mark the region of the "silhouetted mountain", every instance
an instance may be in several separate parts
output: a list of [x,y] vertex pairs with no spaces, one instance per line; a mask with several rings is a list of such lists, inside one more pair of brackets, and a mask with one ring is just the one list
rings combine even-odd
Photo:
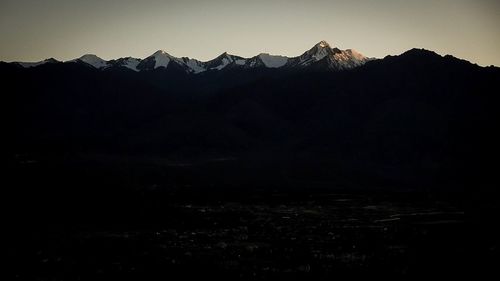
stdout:
[[87,161],[93,165],[111,165],[122,174],[122,164],[148,166],[149,179],[167,184],[278,186],[317,186],[337,189],[462,190],[472,182],[480,189],[496,182],[492,164],[498,155],[498,139],[496,135],[499,69],[494,67],[484,68],[450,56],[443,57],[430,51],[413,49],[399,56],[391,56],[378,60],[370,60],[352,51],[342,51],[322,42],[298,58],[280,58],[262,54],[251,59],[245,59],[225,53],[212,61],[204,63],[186,58],[175,58],[161,51],[143,60],[128,58],[107,62],[90,55],[68,63],[52,62],[28,68],[13,64],[0,63],[7,125],[5,131],[6,151],[16,163],[27,157],[36,161],[63,162]]
[[51,58],[38,62],[15,62],[13,63],[21,66],[25,68],[35,67],[48,63],[56,63],[60,62],[53,58]]

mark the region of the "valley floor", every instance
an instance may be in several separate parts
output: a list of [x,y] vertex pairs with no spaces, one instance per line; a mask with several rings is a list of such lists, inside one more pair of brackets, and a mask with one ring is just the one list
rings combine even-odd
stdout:
[[182,280],[186,278],[207,278],[213,276],[235,280],[294,280],[299,279],[318,280],[342,277],[406,277],[457,276],[465,272],[466,256],[464,209],[457,201],[445,201],[425,196],[382,194],[304,194],[296,195],[275,194],[264,196],[259,195],[221,200],[208,198],[186,199],[170,199],[165,205],[153,203],[145,207],[144,216],[151,214],[152,220],[114,223],[73,223],[69,221],[48,224],[35,229],[24,225],[25,233],[16,237],[13,244],[14,278],[29,280],[171,280]]

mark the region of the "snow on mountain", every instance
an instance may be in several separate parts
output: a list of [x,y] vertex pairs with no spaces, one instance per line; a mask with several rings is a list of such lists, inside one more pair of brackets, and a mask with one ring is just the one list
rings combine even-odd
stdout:
[[60,62],[52,58],[50,58],[45,60],[37,62],[15,62],[25,68],[37,67],[38,66],[43,65],[47,63],[55,63]]
[[141,60],[134,58],[126,58],[124,63],[123,66],[133,70],[136,71],[140,71],[137,68],[137,67]]
[[318,61],[322,59],[327,56],[332,55],[330,54],[335,53],[336,50],[332,49],[329,44],[325,41],[322,41],[317,44],[310,50],[306,53],[312,57],[315,61]]
[[275,68],[287,67],[288,68],[301,68],[308,67],[323,60],[323,65],[333,70],[337,70],[350,69],[364,64],[369,59],[361,54],[351,49],[345,50],[341,50],[337,48],[333,48],[325,41],[320,41],[309,50],[297,57],[291,58],[263,53],[249,59],[229,54],[225,52],[214,59],[206,62],[202,62],[194,59],[184,57],[180,58],[174,57],[163,51],[158,51],[140,63],[137,68],[141,70],[154,69],[161,67],[167,68],[170,63],[174,61],[188,73],[200,73],[209,70],[220,70],[225,69],[230,66],[236,68],[254,68],[258,67]]
[[287,63],[288,59],[287,57],[283,56],[271,55],[267,53],[261,53],[263,54],[259,54],[258,56],[264,65],[269,68],[278,68],[283,66]]
[[91,54],[87,54],[73,61],[78,61],[83,62],[96,68],[99,69],[105,68],[109,66],[108,62],[95,55]]
[[203,62],[199,61],[195,59],[191,59],[186,57],[182,59],[185,65],[188,69],[188,72],[196,73],[200,73],[201,72],[206,71],[206,69]]
[[188,73],[198,73],[202,72],[206,70],[204,63],[201,62],[195,59],[187,58],[188,57],[178,58],[173,56],[162,50],[159,50],[150,56],[146,58],[139,63],[136,68],[140,70],[150,70],[160,68],[168,68],[171,63],[175,63],[175,64],[183,69]]
[[346,50],[340,52],[342,53],[336,53],[333,57],[332,63],[337,66],[338,69],[349,69],[360,66],[367,62],[369,59],[364,56],[356,51],[351,49]]
[[25,68],[35,67],[40,65],[44,64],[44,61],[39,61],[41,62],[16,62],[20,65]]
[[320,62],[324,62],[331,70],[341,70],[350,69],[362,65],[368,61],[369,59],[356,51],[351,49],[345,50],[341,50],[337,48],[331,48],[329,44],[325,41],[321,41],[300,56],[290,59],[287,64],[288,67],[307,67]]
[[233,61],[229,58],[222,58],[221,63],[217,66],[210,69],[215,69],[220,70],[224,68],[232,62]]
[[164,51],[162,50],[160,50],[156,52],[151,56],[153,57],[155,61],[154,68],[164,67],[167,68],[169,64],[173,57]]
[[159,50],[154,53],[148,57],[142,60],[136,67],[137,69],[142,70],[151,70],[159,68],[167,68],[170,63],[170,62],[175,58],[163,50]]
[[127,58],[122,58],[115,60],[110,61],[107,63],[111,64],[116,67],[125,67],[134,71],[139,71],[139,69],[137,67],[141,61],[140,59],[129,57],[125,57]]
[[221,70],[232,64],[241,66],[244,65],[246,60],[244,58],[237,56],[228,54],[227,51],[216,58],[212,60],[205,62],[204,64],[207,70]]
[[241,65],[239,66],[245,65],[245,64],[247,60],[243,59],[237,59],[234,61],[236,65]]
[[271,55],[266,53],[262,53],[258,55],[246,60],[245,66],[243,67],[248,68],[278,68],[284,66],[287,62],[289,58],[288,57]]
[[321,60],[326,57],[331,56],[340,51],[339,49],[332,49],[329,44],[325,41],[321,41],[314,46],[309,50],[297,57],[290,59],[287,65],[292,67],[297,66],[308,66],[312,64]]
[[[319,69],[341,70],[350,69],[360,66],[370,60],[370,59],[352,49],[342,50],[337,48],[333,48],[325,41],[321,41],[299,56],[290,58],[285,56],[273,55],[266,53],[262,53],[251,58],[245,58],[229,54],[226,52],[211,60],[204,62],[194,59],[186,57],[179,58],[173,56],[162,50],[157,51],[143,60],[129,57],[108,61],[102,59],[95,55],[88,54],[72,61],[82,62],[92,66],[98,69],[102,69],[110,67],[125,67],[135,71],[150,70],[161,68],[168,68],[173,62],[176,69],[183,70],[187,73],[192,73],[196,74],[209,70],[221,70],[229,67],[234,68],[258,68],[262,67],[269,68],[295,68],[299,69],[313,66]],[[18,62],[18,64],[24,67],[35,67],[50,62],[58,62],[53,59],[50,59],[39,62]]]

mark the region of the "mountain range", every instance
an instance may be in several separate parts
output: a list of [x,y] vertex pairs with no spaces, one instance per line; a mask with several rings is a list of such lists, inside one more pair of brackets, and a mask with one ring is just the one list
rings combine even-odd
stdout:
[[262,54],[248,59],[225,53],[208,62],[174,57],[161,50],[144,59],[124,58],[106,61],[90,54],[64,63],[51,59],[36,63],[0,63],[4,121],[4,151],[15,171],[25,171],[27,163],[45,163],[41,172],[30,179],[60,177],[62,190],[66,180],[87,189],[113,175],[120,175],[119,180],[134,178],[126,184],[146,185],[152,183],[168,186],[220,186],[328,188],[339,189],[462,190],[472,185],[477,189],[490,189],[497,181],[495,166],[500,140],[497,136],[500,70],[496,67],[482,67],[448,55],[444,56],[422,49],[412,49],[400,55],[371,60],[352,50],[339,50],[322,41],[300,56],[292,58]]
[[[140,71],[151,70],[159,68],[175,68],[185,72],[195,74],[207,71],[211,71],[234,68],[248,69],[253,68],[299,68],[316,67],[321,66],[326,69],[337,70],[344,70],[353,68],[361,65],[370,60],[370,59],[355,51],[350,49],[346,50],[341,50],[337,48],[332,48],[326,41],[321,41],[312,48],[301,55],[293,58],[262,53],[251,58],[245,58],[238,56],[229,54],[226,52],[211,60],[204,62],[186,57],[179,58],[173,56],[162,50],[156,52],[147,58],[141,59],[129,57],[106,61],[95,55],[91,54],[86,54],[79,58],[68,61],[73,62],[82,63],[101,70],[112,68],[124,67],[136,71]],[[49,63],[56,63],[60,62],[52,58],[38,62],[18,62],[14,63],[25,67],[34,67]]]

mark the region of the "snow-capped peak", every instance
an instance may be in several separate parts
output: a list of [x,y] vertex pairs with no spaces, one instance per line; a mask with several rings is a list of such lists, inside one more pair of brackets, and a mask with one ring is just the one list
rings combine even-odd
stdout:
[[220,70],[224,68],[228,65],[234,61],[234,59],[226,52],[225,52],[220,56],[220,60],[221,60],[219,65],[215,67],[212,67],[218,70]]
[[173,56],[163,50],[159,50],[154,53],[140,62],[136,67],[139,70],[150,70],[160,68],[167,68],[173,63],[177,66],[189,73],[198,73],[202,72],[206,70],[204,63],[200,61],[186,57],[179,58]]
[[304,53],[300,56],[290,61],[295,65],[304,66],[309,65],[313,63],[321,60],[326,57],[332,56],[336,53],[341,51],[336,48],[332,49],[329,44],[325,41],[321,41],[316,44],[309,50]]
[[328,42],[327,42],[323,40],[321,41],[315,45],[321,48],[331,48]]
[[151,56],[149,57],[153,57],[155,61],[154,68],[163,67],[165,67],[166,68],[173,57],[169,54],[166,52],[162,50],[158,50]]
[[229,65],[235,63],[233,64],[240,65],[244,65],[246,60],[241,57],[232,55],[227,53],[228,52],[224,52],[216,58],[212,60],[205,62],[206,69],[219,70],[223,69]]
[[108,62],[102,59],[95,55],[91,54],[86,54],[79,58],[74,61],[80,61],[88,64],[94,67],[99,69],[104,68],[108,66]]
[[154,56],[163,56],[167,55],[165,56],[170,56],[166,51],[162,50],[159,50],[157,51],[151,55]]
[[291,67],[306,67],[318,63],[334,70],[339,70],[350,69],[362,65],[368,61],[369,59],[352,49],[345,50],[341,50],[337,48],[331,48],[329,44],[325,41],[320,41],[309,50],[302,54],[301,56],[290,59],[286,66]]
[[313,48],[309,50],[309,51],[305,53],[310,56],[315,60],[313,61],[318,61],[324,58],[325,57],[333,54],[335,50],[331,48],[329,44],[325,41],[320,41],[320,42],[316,44]]

